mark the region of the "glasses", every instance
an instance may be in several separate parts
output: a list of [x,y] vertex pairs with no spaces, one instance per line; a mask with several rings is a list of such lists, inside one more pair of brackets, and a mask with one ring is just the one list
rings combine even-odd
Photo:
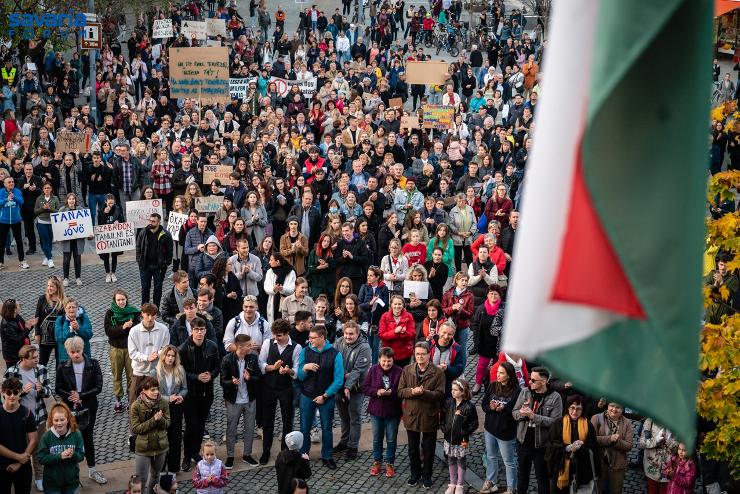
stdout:
[[193,327],[192,330],[193,333],[198,332],[206,332],[206,328],[204,327]]
[[22,390],[8,390],[4,391],[4,394],[10,396],[15,396],[20,395],[21,391]]
[[542,379],[538,379],[530,378],[530,382],[536,383],[537,382],[546,382],[546,380]]

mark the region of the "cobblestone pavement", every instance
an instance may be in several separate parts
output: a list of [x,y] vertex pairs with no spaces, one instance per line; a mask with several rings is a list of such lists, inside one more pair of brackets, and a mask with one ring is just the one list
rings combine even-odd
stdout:
[[[92,344],[93,355],[102,365],[105,383],[95,429],[96,457],[100,465],[134,458],[127,449],[128,424],[125,414],[114,414],[112,408],[113,401],[107,340],[103,332],[103,316],[109,306],[114,285],[105,283],[102,265],[88,260],[83,267],[81,287],[69,286],[66,294],[76,297],[90,314],[94,334]],[[354,463],[344,462],[342,455],[338,455],[339,469],[333,472],[326,469],[317,461],[311,462],[315,473],[311,483],[313,492],[338,492],[347,490],[359,492],[415,492],[418,488],[406,488],[405,483],[408,476],[407,446],[399,446],[396,477],[392,479],[370,477],[367,473],[371,462],[371,451],[362,452]],[[0,299],[15,297],[21,304],[24,317],[32,318],[37,298],[43,291],[47,277],[51,274],[60,274],[61,268],[48,269],[34,269],[23,272],[3,272],[0,276]],[[275,492],[275,476],[273,467],[264,467],[234,473],[229,492]],[[136,305],[140,300],[140,286],[137,266],[134,262],[121,259],[117,273],[119,281],[115,286],[126,290]],[[212,438],[219,439],[224,435],[226,422],[220,386],[215,386],[216,392],[211,421],[206,426]],[[471,454],[468,460],[469,470],[482,479],[485,475],[483,433],[476,433],[471,440]],[[625,493],[642,493],[646,490],[642,471],[629,469],[625,483]],[[434,492],[444,492],[447,482],[447,469],[438,457],[435,461]],[[468,361],[465,376],[472,381],[475,370],[475,358]],[[499,485],[505,485],[503,468],[501,468]],[[181,485],[181,492],[193,492],[190,487]],[[50,365],[50,379],[53,384],[54,366]],[[276,414],[276,431],[280,426],[280,415]],[[166,279],[164,287],[167,291],[173,285]],[[34,255],[31,262],[37,265],[40,260]],[[635,459],[637,451],[633,449],[630,456]],[[335,413],[335,427],[340,423]],[[362,422],[370,421],[366,413]],[[473,400],[478,404],[480,395]],[[296,412],[296,426],[299,419]],[[400,431],[402,437],[406,432]]]

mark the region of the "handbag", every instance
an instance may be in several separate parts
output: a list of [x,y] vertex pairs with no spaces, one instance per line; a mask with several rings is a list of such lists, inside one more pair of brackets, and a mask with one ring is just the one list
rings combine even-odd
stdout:
[[80,404],[76,404],[71,411],[72,415],[74,416],[77,423],[79,429],[83,430],[89,425],[90,421],[90,410],[87,408],[82,408]]
[[[55,332],[55,323],[58,315],[54,315],[54,312],[50,312],[42,322],[37,328],[37,332],[39,332],[40,340],[40,344],[46,346],[51,346],[56,345]],[[54,316],[52,319],[52,314]]]
[[570,489],[570,494],[600,494],[599,482],[595,472],[593,454],[594,453],[589,449],[589,456],[591,468],[592,476],[592,480],[586,484],[578,487],[577,480],[577,474],[574,478],[571,484]]

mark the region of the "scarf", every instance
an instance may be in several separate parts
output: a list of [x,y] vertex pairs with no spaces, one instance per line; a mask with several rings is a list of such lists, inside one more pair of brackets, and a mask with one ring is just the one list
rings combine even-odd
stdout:
[[133,319],[134,315],[139,313],[141,310],[127,303],[125,307],[121,308],[114,302],[111,302],[111,306],[110,309],[112,313],[111,322],[115,325],[121,325],[126,322]]
[[[557,481],[557,485],[560,490],[568,487],[570,480],[570,471],[571,455],[566,455],[564,459],[563,466],[558,474]],[[563,417],[562,438],[563,442],[567,445],[571,445],[571,420],[569,416]],[[587,419],[580,417],[577,422],[578,435],[578,439],[582,441],[586,440],[588,432],[588,423]]]
[[499,308],[501,303],[501,299],[497,300],[494,304],[491,304],[487,297],[484,304],[486,312],[489,316],[492,316],[496,314]]
[[280,284],[281,286],[284,282],[287,276],[293,269],[292,265],[285,263],[287,264],[282,264],[276,268],[271,268],[275,275],[275,284]]
[[153,408],[159,404],[159,398],[155,400],[152,400],[148,398],[146,394],[142,391],[139,396],[139,398],[149,409]]

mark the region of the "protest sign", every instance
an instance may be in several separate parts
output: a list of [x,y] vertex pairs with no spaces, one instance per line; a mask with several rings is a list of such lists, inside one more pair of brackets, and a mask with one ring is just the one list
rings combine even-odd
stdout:
[[247,93],[249,84],[252,81],[256,81],[256,78],[230,78],[229,83],[229,91],[231,96],[241,99],[245,97]]
[[167,229],[175,240],[178,238],[181,227],[188,219],[188,215],[174,212],[170,212],[168,218]]
[[453,106],[433,105],[423,105],[423,116],[424,128],[442,129],[448,129],[453,125],[455,109]]
[[298,85],[304,97],[309,99],[312,98],[317,88],[317,78],[315,77],[303,80],[288,80],[272,76],[269,82],[275,82],[277,87],[278,94],[282,97],[286,96],[289,92],[292,86]]
[[226,23],[224,19],[216,18],[208,18],[206,21],[206,26],[207,36],[210,37],[221,36],[226,37]]
[[203,166],[203,184],[210,185],[214,179],[219,179],[222,185],[228,185],[229,181],[230,175],[234,170],[234,166],[224,165],[212,165],[208,164]]
[[154,39],[158,38],[162,39],[166,38],[170,38],[174,36],[173,28],[171,19],[157,19],[159,20],[154,20],[152,32],[153,32],[152,37]]
[[423,281],[415,281],[405,280],[404,283],[404,298],[410,298],[410,294],[414,293],[418,299],[423,300],[428,300],[429,282]]
[[418,118],[415,114],[410,116],[402,116],[400,122],[400,127],[403,129],[417,129],[420,127]]
[[89,150],[90,138],[85,133],[75,132],[68,132],[64,131],[57,134],[56,147],[56,152],[67,153],[77,153],[84,154]]
[[52,229],[54,240],[59,241],[70,240],[87,237],[93,235],[92,219],[90,213],[90,209],[78,209],[76,210],[51,213]]
[[194,38],[200,40],[205,40],[207,37],[207,27],[206,22],[202,21],[192,21],[188,20],[183,22],[181,29],[181,33],[188,39]]
[[115,223],[117,224],[98,225],[94,227],[96,253],[101,254],[115,252],[121,252],[136,249],[136,243],[134,227],[131,223]]
[[389,101],[388,108],[401,108],[404,106],[402,98],[391,98]]
[[408,61],[406,65],[406,82],[409,84],[425,84],[440,85],[445,83],[448,77],[448,73],[449,67],[448,63],[441,61]]
[[171,97],[178,98],[199,98],[202,104],[215,104],[221,102],[226,103],[230,102],[229,87],[229,70],[228,47],[186,47],[182,48],[169,48],[170,67]]
[[223,203],[223,196],[209,196],[205,197],[195,197],[195,209],[199,212],[211,213],[216,212],[222,207]]
[[130,201],[126,202],[126,216],[127,222],[131,223],[134,228],[143,228],[148,226],[149,222],[149,218],[152,213],[157,213],[161,216],[163,216],[163,209],[161,199],[153,199],[151,200]]

